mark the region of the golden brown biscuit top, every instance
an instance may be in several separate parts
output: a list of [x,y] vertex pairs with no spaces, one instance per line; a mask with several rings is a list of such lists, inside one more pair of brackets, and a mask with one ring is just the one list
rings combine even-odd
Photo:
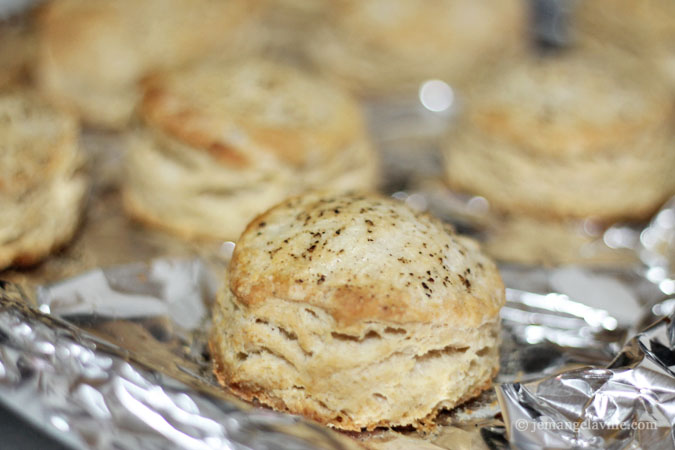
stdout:
[[148,92],[143,103],[142,112],[146,122],[191,145],[208,150],[226,164],[244,166],[257,163],[255,152],[275,155],[280,161],[296,165],[316,163],[342,150],[357,139],[364,139],[363,120],[356,102],[342,90],[322,80],[284,65],[258,59],[237,61],[212,60],[175,73],[155,78],[148,83]]
[[468,102],[468,117],[472,124],[488,134],[508,140],[522,148],[541,154],[572,154],[593,151],[612,151],[613,145],[650,130],[666,126],[672,119],[673,103],[667,87],[656,71],[625,54],[608,51],[575,51],[543,57],[534,57],[511,65],[496,76],[476,86]]
[[76,153],[72,150],[77,146],[78,125],[73,116],[52,107],[34,93],[23,89],[7,91],[0,95],[0,192],[7,194],[18,193],[42,181],[53,173],[71,165]]
[[497,316],[504,301],[504,286],[494,263],[483,255],[474,241],[460,236],[432,216],[414,212],[401,202],[372,194],[329,195],[312,193],[290,199],[259,216],[251,223],[238,241],[230,267],[230,288],[239,301],[252,307],[258,306],[273,298],[305,303],[327,310],[343,327],[371,320],[380,320],[396,323],[448,323],[463,327],[476,326]]

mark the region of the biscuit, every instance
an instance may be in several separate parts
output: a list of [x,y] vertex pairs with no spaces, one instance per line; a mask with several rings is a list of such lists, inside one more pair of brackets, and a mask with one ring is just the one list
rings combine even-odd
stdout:
[[667,86],[661,78],[633,60],[615,58],[608,54],[583,51],[571,51],[562,55],[530,58],[481,83],[470,96],[463,118],[444,144],[447,180],[454,189],[485,197],[498,212],[550,219],[583,218],[592,217],[603,221],[645,219],[659,207],[675,190],[672,172],[675,167],[675,153],[672,149],[673,135],[672,129],[673,107]]
[[261,0],[261,9],[258,22],[251,32],[251,39],[260,41],[257,45],[261,47],[269,54],[278,54],[287,59],[294,59],[298,62],[305,62],[307,42],[313,34],[317,26],[321,23],[329,3],[327,0]]
[[374,195],[311,193],[285,201],[251,221],[237,243],[229,269],[228,277],[215,306],[210,344],[218,380],[237,395],[283,411],[301,414],[336,428],[358,431],[383,426],[407,426],[427,429],[440,409],[450,408],[473,397],[489,387],[498,367],[499,311],[504,302],[504,287],[495,265],[481,253],[476,242],[461,236],[431,216],[414,212],[398,201]]
[[440,78],[453,84],[464,81],[478,68],[520,51],[525,47],[527,18],[526,3],[518,0],[425,0],[413,2],[402,0],[338,0],[328,3],[323,28],[309,41],[309,52],[318,67],[341,80],[351,88],[365,95],[394,92],[413,88],[426,79]]
[[87,123],[108,128],[120,128],[128,123],[142,94],[138,82],[150,73],[180,66],[212,52],[226,48],[234,53],[241,43],[236,40],[241,26],[252,13],[256,3],[243,0],[149,0],[142,1],[122,0],[95,2],[84,0],[61,0],[49,3],[41,15],[37,63],[37,77],[40,87],[51,100],[78,113]]
[[32,26],[27,19],[21,20],[16,20],[12,21],[0,22],[0,88],[4,88],[25,82],[29,77],[34,61],[36,48],[35,33]]
[[86,189],[86,178],[81,172],[83,157],[77,145],[79,128],[75,119],[69,115],[54,109],[30,91],[14,90],[0,95],[0,133],[3,137],[0,147],[0,269],[13,265],[27,265],[36,262],[71,238],[79,222]]
[[132,138],[127,155],[127,184],[125,190],[125,203],[131,214],[148,223],[160,226],[186,237],[236,238],[255,215],[287,197],[315,187],[338,189],[374,189],[377,179],[377,159],[366,134],[362,115],[356,102],[341,90],[322,80],[283,65],[252,58],[231,64],[220,60],[214,60],[151,80],[141,109],[144,125]]
[[580,1],[575,3],[572,26],[578,45],[594,45],[615,46],[638,56],[646,62],[651,62],[667,76],[671,84],[675,86],[675,50],[672,45],[675,35],[675,6],[672,2],[656,0],[599,0],[597,1]]

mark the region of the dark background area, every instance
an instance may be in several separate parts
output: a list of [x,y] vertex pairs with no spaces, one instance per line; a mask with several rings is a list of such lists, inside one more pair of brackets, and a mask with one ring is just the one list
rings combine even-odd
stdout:
[[50,438],[45,434],[23,420],[10,411],[4,406],[0,404],[0,449],[5,450],[71,450]]

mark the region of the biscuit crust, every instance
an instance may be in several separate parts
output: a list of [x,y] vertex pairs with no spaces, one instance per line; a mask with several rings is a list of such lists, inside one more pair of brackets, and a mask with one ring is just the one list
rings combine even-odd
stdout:
[[448,184],[455,190],[485,197],[497,213],[523,214],[544,220],[592,217],[606,223],[619,220],[644,220],[651,216],[675,191],[675,183],[671,174],[675,167],[675,154],[672,150],[673,133],[665,123],[660,129],[638,133],[600,151],[590,150],[588,154],[568,155],[550,155],[545,151],[540,154],[514,144],[498,134],[491,134],[467,120],[460,125],[456,134],[445,142],[445,171]]
[[148,125],[173,136],[190,146],[208,151],[218,162],[235,167],[249,167],[255,164],[261,153],[273,154],[279,161],[299,167],[324,160],[339,152],[352,142],[355,137],[365,133],[358,105],[341,90],[319,78],[308,76],[291,67],[260,59],[249,59],[235,62],[214,60],[173,73],[155,77],[147,84],[148,90],[142,105],[142,115]]
[[264,213],[251,222],[238,241],[230,267],[230,287],[240,302],[250,306],[275,298],[310,304],[329,311],[335,320],[346,328],[368,319],[385,320],[394,323],[442,321],[463,326],[478,326],[488,319],[496,316],[503,303],[503,285],[494,264],[482,254],[474,241],[458,235],[431,216],[414,212],[395,200],[358,194],[334,195],[310,194],[293,198]]
[[123,190],[124,207],[128,213],[145,224],[166,230],[187,239],[222,239],[235,240],[253,217],[290,195],[296,195],[308,188],[320,186],[338,191],[359,188],[368,190],[373,188],[376,182],[377,164],[373,150],[368,142],[358,142],[344,149],[341,156],[314,167],[308,167],[301,170],[279,164],[261,165],[247,170],[219,164],[208,153],[186,145],[166,135],[146,129],[138,130],[130,137],[129,150],[126,158],[127,182]]
[[400,202],[372,194],[333,195],[323,192],[292,198],[256,218],[240,238],[230,265],[227,280],[214,307],[210,346],[218,380],[235,394],[282,411],[301,414],[333,427],[355,431],[391,426],[412,426],[419,429],[430,429],[439,410],[456,406],[486,390],[498,369],[499,311],[504,302],[504,289],[495,265],[480,253],[476,243],[459,236],[434,218],[413,212]]
[[365,131],[364,119],[356,101],[345,92],[310,74],[273,62],[251,59],[232,64],[222,61],[213,61],[151,81],[143,106],[144,125],[132,133],[126,160],[128,178],[125,188],[125,203],[129,212],[144,222],[158,226],[189,238],[236,239],[253,217],[286,198],[316,188],[337,190],[374,189],[378,180],[377,155]]
[[0,23],[0,88],[5,88],[12,85],[25,82],[27,78],[30,78],[30,73],[34,63],[36,48],[36,42],[35,31],[29,23],[27,18],[16,22],[10,22]]

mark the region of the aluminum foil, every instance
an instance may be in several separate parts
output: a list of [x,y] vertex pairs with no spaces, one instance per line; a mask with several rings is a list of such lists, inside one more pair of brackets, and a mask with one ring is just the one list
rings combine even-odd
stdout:
[[[503,395],[499,405],[494,389],[458,409],[441,415],[437,431],[423,436],[409,430],[392,430],[345,436],[293,417],[247,406],[225,393],[213,379],[206,349],[209,305],[217,285],[211,266],[197,259],[159,259],[147,264],[135,263],[90,271],[75,277],[32,289],[7,282],[0,292],[0,399],[40,427],[77,448],[353,448],[360,445],[373,449],[414,448],[474,448],[478,445],[506,447],[513,421]],[[610,311],[597,306],[612,306],[610,301],[624,295],[636,309],[643,309],[662,297],[656,285],[636,283],[636,273],[504,268],[508,301],[503,313],[500,390],[571,369],[569,377],[574,377],[579,366],[611,362],[620,349],[631,326],[625,315],[625,304]],[[597,289],[596,307],[573,299],[574,287],[585,294]],[[572,404],[577,398],[565,397]]]
[[553,448],[614,448],[675,449],[675,435],[673,431],[675,420],[675,325],[672,317],[663,319],[631,339],[624,348],[606,368],[587,368],[570,371],[528,383],[504,383],[497,388],[503,415],[508,427],[508,436],[513,447],[526,449]]
[[[204,362],[197,359],[185,335],[170,332],[173,325],[183,332],[199,330],[206,313],[203,303],[212,291],[209,276],[197,261],[158,261],[152,264],[127,266],[109,271],[97,271],[41,290],[37,295],[39,309],[28,307],[29,297],[18,285],[4,283],[0,290],[0,392],[2,401],[41,429],[73,448],[117,449],[351,449],[359,447],[354,441],[296,417],[253,408],[227,395],[209,379]],[[119,300],[115,305],[86,301],[93,298]],[[142,324],[143,319],[158,317],[169,319],[163,324],[161,320]],[[57,310],[69,321],[56,318]],[[89,288],[100,287],[93,296]]]
[[[620,313],[611,318],[595,311],[586,312],[582,315],[591,322],[612,328],[623,323],[629,332],[641,331],[629,340],[610,362],[601,365],[603,351],[591,366],[562,372],[527,382],[506,382],[498,385],[497,391],[509,441],[513,448],[628,448],[675,449],[675,297],[675,287],[673,266],[675,245],[675,199],[667,203],[646,228],[638,229],[620,225],[613,226],[603,234],[605,242],[633,250],[645,264],[622,274],[629,278],[623,288],[630,286],[635,294],[631,299],[627,290],[620,291],[605,281],[601,290],[593,290],[587,279],[584,284],[559,282],[561,290],[572,288],[587,299],[582,308],[586,308],[592,296],[598,301],[610,301],[605,307]],[[591,270],[561,269],[576,271],[578,275],[586,279]],[[593,338],[582,352],[595,348],[597,343]],[[614,353],[611,348],[605,346],[605,356]],[[516,282],[506,271],[506,282]],[[562,303],[556,299],[556,305],[567,305],[567,296]],[[566,343],[570,336],[563,334]]]

